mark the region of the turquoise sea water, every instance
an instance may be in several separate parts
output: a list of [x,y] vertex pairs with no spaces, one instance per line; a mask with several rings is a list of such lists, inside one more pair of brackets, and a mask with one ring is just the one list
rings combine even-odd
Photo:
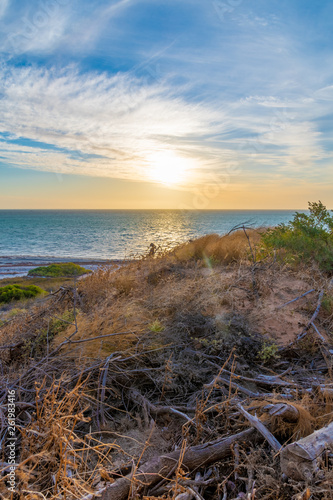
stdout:
[[0,210],[0,277],[25,274],[28,268],[43,263],[62,260],[93,261],[131,258],[132,256],[145,253],[151,242],[163,246],[179,243],[209,233],[226,233],[239,224],[257,226],[273,226],[291,219],[294,211],[278,210],[253,210],[193,211],[164,210],[28,210]]

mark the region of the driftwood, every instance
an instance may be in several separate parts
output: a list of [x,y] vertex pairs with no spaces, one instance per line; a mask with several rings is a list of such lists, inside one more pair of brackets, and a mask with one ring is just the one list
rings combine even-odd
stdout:
[[174,451],[168,454],[155,457],[138,467],[135,474],[131,473],[125,477],[119,479],[98,494],[95,498],[103,500],[123,500],[127,499],[132,487],[139,486],[151,487],[168,475],[181,463],[182,467],[191,470],[216,462],[232,454],[231,448],[234,443],[248,439],[255,430],[251,428],[236,434],[217,441],[188,448],[183,455],[181,449]]
[[278,452],[281,448],[282,447],[280,443],[266,427],[257,417],[252,415],[243,408],[241,404],[237,404],[237,407],[245,418],[247,419],[252,426],[256,428],[261,435],[267,440],[273,449],[274,451]]
[[291,404],[283,403],[279,403],[275,404],[268,404],[262,409],[268,412],[270,416],[276,417],[280,417],[284,420],[288,422],[297,422],[299,419],[299,412],[297,408]]
[[319,466],[321,458],[325,450],[333,446],[333,421],[331,424],[294,443],[287,445],[281,452],[281,466],[282,472],[292,479],[299,480],[312,480],[314,475],[320,471]]

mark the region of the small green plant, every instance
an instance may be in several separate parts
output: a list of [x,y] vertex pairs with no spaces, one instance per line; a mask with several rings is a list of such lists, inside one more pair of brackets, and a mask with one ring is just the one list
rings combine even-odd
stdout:
[[162,332],[165,328],[160,322],[159,320],[155,320],[154,322],[149,325],[149,330],[156,333]]
[[34,276],[34,277],[38,276],[43,277],[69,277],[80,276],[91,272],[91,271],[74,263],[60,263],[58,264],[52,264],[48,266],[44,266],[38,267],[33,269],[28,272],[28,276]]
[[0,303],[8,303],[12,301],[24,300],[25,299],[33,298],[46,292],[39,287],[34,285],[30,285],[26,287],[15,285],[7,285],[0,288]]
[[292,221],[287,224],[281,224],[275,228],[267,231],[261,238],[265,249],[278,249],[283,250],[282,254],[285,261],[291,264],[303,262],[308,263],[312,261],[317,262],[320,268],[325,271],[333,271],[333,217],[320,200],[319,202],[309,203],[309,214],[296,212]]
[[222,338],[200,338],[194,337],[196,338],[191,337],[196,343],[200,344],[204,347],[213,352],[216,352],[221,351],[224,345],[224,339]]
[[269,361],[273,359],[277,359],[279,357],[277,353],[278,353],[278,346],[274,343],[264,343],[261,349],[258,353],[258,358],[264,363]]

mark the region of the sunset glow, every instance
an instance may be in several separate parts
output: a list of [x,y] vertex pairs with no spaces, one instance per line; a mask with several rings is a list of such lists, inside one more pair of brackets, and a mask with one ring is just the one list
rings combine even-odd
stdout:
[[151,165],[150,174],[153,181],[166,185],[173,186],[185,184],[189,179],[193,162],[169,152],[161,152],[153,155],[149,161]]
[[333,204],[332,135],[333,90],[332,79],[332,29],[333,3],[325,0],[318,4],[305,0],[263,2],[178,0],[163,2],[148,0],[51,1],[46,1],[0,0],[0,171],[1,179],[0,208],[173,208],[196,205],[207,209],[224,208],[277,208],[306,207],[314,188],[318,199]]

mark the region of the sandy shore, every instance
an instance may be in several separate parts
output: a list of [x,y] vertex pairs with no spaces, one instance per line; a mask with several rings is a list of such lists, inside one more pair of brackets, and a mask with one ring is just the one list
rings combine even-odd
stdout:
[[96,270],[98,267],[105,266],[121,265],[128,261],[118,259],[102,260],[70,258],[42,257],[29,257],[9,256],[0,257],[0,280],[8,278],[22,277],[27,276],[28,272],[32,269],[39,266],[47,266],[56,263],[73,262],[82,266],[90,270]]

